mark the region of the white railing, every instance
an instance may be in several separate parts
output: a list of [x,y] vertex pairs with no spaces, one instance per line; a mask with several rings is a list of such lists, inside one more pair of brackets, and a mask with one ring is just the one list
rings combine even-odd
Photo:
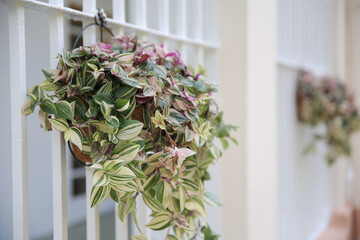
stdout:
[[[13,240],[29,240],[28,198],[27,133],[27,121],[21,110],[26,97],[26,73],[25,24],[25,8],[30,8],[34,10],[48,12],[49,17],[50,53],[50,64],[52,68],[56,68],[56,54],[61,53],[64,46],[64,26],[63,21],[64,17],[82,21],[84,25],[92,21],[97,8],[95,0],[83,0],[83,10],[81,11],[66,7],[63,0],[51,0],[47,3],[33,0],[3,1],[8,5],[9,17],[10,70],[11,92],[12,173],[13,183]],[[199,0],[193,2],[197,15],[193,22],[194,26],[195,38],[187,37],[187,11],[189,7],[186,0],[179,0],[175,3],[176,15],[170,17],[170,0],[161,0],[159,11],[163,14],[158,14],[158,29],[151,29],[147,27],[147,0],[136,0],[137,14],[133,16],[136,20],[134,24],[126,22],[126,15],[125,0],[112,0],[113,19],[106,19],[115,34],[122,34],[126,29],[134,31],[144,40],[150,35],[157,37],[163,42],[175,41],[183,55],[184,60],[186,60],[188,47],[196,48],[195,61],[202,64],[210,64],[209,76],[214,78],[217,74],[216,65],[216,54],[209,54],[208,58],[204,58],[206,53],[216,53],[219,48],[218,43],[204,40],[204,0]],[[55,240],[68,240],[67,203],[66,178],[66,156],[65,143],[62,134],[54,130],[52,135],[53,215],[53,235]],[[98,207],[90,208],[89,198],[92,185],[92,171],[88,167],[86,170],[87,240],[100,240],[100,223]],[[126,219],[122,224],[115,213],[116,240],[129,240],[129,224]],[[139,220],[143,228],[148,221],[149,211],[145,205],[139,202],[138,209]],[[89,28],[84,32],[83,41],[84,45],[96,43],[96,28]],[[177,23],[176,33],[170,33],[170,18],[174,18]],[[152,237],[152,232],[146,229],[145,234],[148,238]]]
[[344,1],[318,0],[278,0],[278,51],[277,55],[278,97],[279,155],[279,205],[279,239],[316,239],[327,225],[333,209],[345,203],[346,199],[346,167],[341,159],[331,167],[326,164],[325,155],[327,150],[325,144],[318,144],[316,153],[305,156],[301,153],[312,139],[313,134],[321,129],[312,130],[299,124],[296,114],[294,93],[296,89],[298,70],[305,69],[317,75],[329,75],[339,77],[343,82],[345,78],[343,71],[345,61],[341,60],[345,53],[344,49],[345,44],[344,37]]

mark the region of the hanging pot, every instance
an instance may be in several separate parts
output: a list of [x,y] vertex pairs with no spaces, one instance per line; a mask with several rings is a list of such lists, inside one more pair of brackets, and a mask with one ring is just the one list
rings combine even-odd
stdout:
[[[70,151],[74,158],[77,163],[83,166],[88,166],[92,165],[92,160],[89,154],[87,154],[83,152],[75,145],[69,141],[68,143]],[[143,107],[144,106],[140,105],[133,111],[132,115],[132,119],[135,120],[142,122],[144,122],[143,115]],[[89,133],[87,128],[82,129],[84,130],[86,134],[90,134]]]

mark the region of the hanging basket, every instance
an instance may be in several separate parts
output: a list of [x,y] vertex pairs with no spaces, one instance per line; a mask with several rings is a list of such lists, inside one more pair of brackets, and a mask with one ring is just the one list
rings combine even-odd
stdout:
[[[90,155],[83,152],[74,144],[69,142],[69,149],[75,160],[75,161],[81,165],[86,166],[92,165],[92,160],[90,156]],[[143,113],[143,105],[142,107],[141,105],[137,107],[132,114],[132,119],[135,120],[142,122],[144,122]],[[84,130],[86,134],[90,134],[89,133],[87,128],[82,129]]]
[[303,107],[304,103],[304,98],[302,94],[301,95],[299,91],[297,91],[296,94],[296,107],[297,115],[297,119],[301,122],[303,121],[302,112]]

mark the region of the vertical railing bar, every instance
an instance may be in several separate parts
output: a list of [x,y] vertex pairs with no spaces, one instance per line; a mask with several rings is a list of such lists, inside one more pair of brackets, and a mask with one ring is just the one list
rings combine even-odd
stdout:
[[90,167],[86,167],[86,201],[87,215],[86,224],[87,240],[100,240],[100,225],[99,214],[99,210],[98,206],[94,206],[93,208],[89,207],[91,206],[90,196],[93,183],[92,179],[93,177],[93,171]]
[[[137,0],[137,2],[139,5],[137,7],[138,11],[136,11],[136,25],[138,25],[144,28],[147,28],[147,0]],[[139,35],[143,41],[147,39],[147,33],[145,32],[139,32]]]
[[[188,0],[178,0],[174,3],[176,4],[177,14],[176,29],[176,33],[177,35],[186,37],[187,35],[187,6],[186,1]],[[182,42],[179,42],[179,48],[181,52],[182,56],[182,58],[186,63],[187,57],[187,50],[186,43]]]
[[[66,156],[65,143],[63,134],[56,130],[52,130],[52,156],[53,190],[53,238],[56,240],[68,240],[67,212],[67,202],[66,179]],[[59,52],[60,54],[64,46],[64,37],[63,14],[61,11],[49,11],[49,24],[50,46],[50,64],[51,68],[56,68],[57,64],[57,59],[55,58]],[[50,0],[49,4],[60,6],[63,6],[63,0]]]
[[[128,218],[126,217],[123,222],[121,222],[117,214],[118,208],[118,203],[114,203],[115,219],[115,240],[128,240],[129,233],[129,229]],[[113,0],[112,3],[113,19],[118,20],[125,23],[126,17],[125,4],[125,0]],[[115,33],[113,34],[117,35],[121,35],[124,33],[124,29],[122,27],[118,28],[118,27],[112,31]]]
[[[169,0],[159,0],[158,5],[158,7],[159,11],[157,15],[158,17],[157,22],[158,20],[158,28],[159,30],[165,32],[163,33],[169,34],[170,30],[170,18],[169,9]],[[162,40],[162,42],[166,45],[168,45],[169,40],[167,37],[163,37]]]
[[[99,211],[99,207],[95,206],[91,209],[90,194],[91,196],[92,183],[93,171],[90,167],[86,167],[86,199],[87,219],[86,223],[87,235],[87,240],[100,240],[100,230]],[[96,43],[96,28],[88,28],[83,34],[83,46],[91,45]],[[89,13],[96,14],[96,0],[82,0],[83,8],[83,12]],[[87,24],[92,22],[92,19],[87,21],[83,21],[83,27]]]
[[29,239],[28,208],[28,174],[27,151],[27,122],[25,117],[22,113],[22,105],[26,99],[26,64],[25,39],[24,4],[19,1],[8,1],[9,27],[9,40],[10,62],[10,90],[11,112],[11,132],[12,154],[12,162],[13,218],[13,240],[25,240]]
[[[123,23],[125,23],[126,16],[125,5],[125,0],[113,0],[112,3],[113,20],[117,20]],[[116,36],[118,35],[122,35],[124,32],[124,31],[123,27],[116,27],[113,31]]]
[[118,209],[118,205],[119,204],[115,203],[115,240],[128,240],[129,232],[129,226],[128,217],[125,217],[123,222],[122,223],[117,214]]
[[[195,5],[195,7],[196,17],[194,30],[195,30],[194,34],[195,38],[199,40],[203,40],[204,36],[203,37],[204,27],[204,10],[203,12],[204,6],[204,1],[202,0],[196,0]],[[202,46],[198,46],[197,49],[197,60],[199,64],[203,65],[204,63],[204,49]]]
[[[151,232],[149,228],[145,227],[146,223],[150,222],[149,214],[150,216],[151,212],[143,202],[142,200],[137,200],[137,213],[139,222],[139,226],[142,231],[147,238],[147,239],[151,239]],[[135,6],[137,10],[136,12],[135,21],[136,25],[140,26],[144,28],[147,28],[147,0],[137,0],[136,2],[136,6]],[[143,41],[147,39],[147,33],[143,32],[139,32],[140,39]],[[131,234],[133,234],[132,231]]]

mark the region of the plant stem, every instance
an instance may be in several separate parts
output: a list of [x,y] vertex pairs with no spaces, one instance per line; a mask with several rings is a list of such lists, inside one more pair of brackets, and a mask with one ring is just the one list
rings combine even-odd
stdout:
[[164,131],[165,129],[166,134],[169,139],[171,143],[172,148],[175,149],[175,147],[174,143],[167,130],[166,129],[165,127]]

